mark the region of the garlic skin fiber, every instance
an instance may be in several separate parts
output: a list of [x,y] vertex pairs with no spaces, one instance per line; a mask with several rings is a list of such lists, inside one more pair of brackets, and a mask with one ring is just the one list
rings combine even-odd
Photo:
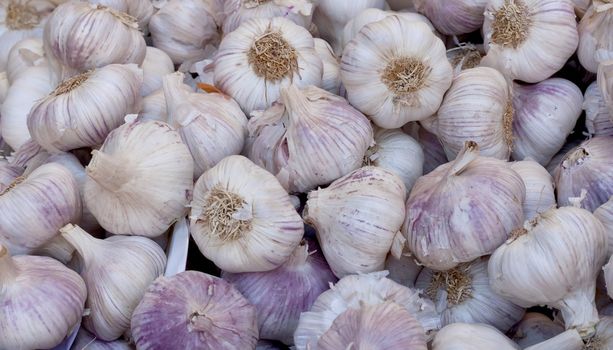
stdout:
[[212,261],[224,271],[233,273],[270,271],[284,263],[291,255],[300,242],[304,232],[302,220],[294,208],[287,193],[273,176],[244,157],[236,155],[227,157],[202,175],[195,184],[190,215],[190,233],[203,255]]
[[573,5],[570,0],[492,0],[487,3],[483,28],[484,40],[484,46],[487,54],[482,60],[482,65],[495,68],[507,75],[510,79],[523,81],[529,83],[536,83],[548,78],[563,67],[566,62],[573,54],[578,46],[579,38]]
[[605,61],[613,59],[613,40],[610,34],[610,28],[613,27],[613,7],[609,1],[605,0],[595,0],[582,18],[578,26],[579,38],[579,46],[577,52],[580,63],[587,70],[593,73],[597,72],[599,63]]
[[143,82],[141,90],[141,96],[146,96],[161,88],[162,88],[162,80],[165,75],[174,72],[174,64],[168,55],[163,51],[157,48],[148,46],[146,49],[146,56],[141,66],[143,70]]
[[507,163],[493,158],[479,156],[479,147],[473,142],[467,142],[465,148],[454,161],[443,165],[418,179],[412,190],[406,203],[406,218],[402,228],[410,251],[423,265],[434,270],[442,271],[491,253],[507,239],[509,233],[523,223],[523,213],[522,204],[525,198],[525,186],[520,176],[514,171],[510,169]]
[[283,17],[288,19],[300,26],[306,29],[310,29],[313,11],[316,1],[310,0],[274,0],[270,1],[248,0],[226,0],[223,5],[225,17],[223,21],[222,31],[226,34],[232,32],[243,23],[254,18],[263,18],[267,19],[277,17]]
[[526,191],[526,195],[523,204],[524,220],[531,220],[543,212],[556,205],[553,178],[545,168],[533,160],[525,160],[511,163],[510,168],[516,172],[521,178],[524,183]]
[[185,271],[171,277],[160,277],[151,285],[134,311],[131,324],[132,335],[137,348],[143,350],[166,349],[254,349],[258,340],[258,328],[255,308],[229,283],[219,278],[196,271]]
[[442,101],[444,93],[451,85],[452,69],[447,59],[443,42],[435,36],[426,24],[408,20],[401,16],[390,16],[379,21],[366,25],[344,49],[341,61],[341,79],[346,89],[349,102],[373,120],[378,126],[389,129],[398,128],[410,121],[425,119],[435,113]]
[[165,232],[176,219],[184,215],[192,187],[193,163],[189,150],[181,140],[179,133],[175,131],[166,123],[155,121],[142,122],[136,121],[128,121],[110,133],[100,149],[92,151],[92,158],[86,169],[88,177],[85,184],[84,197],[87,206],[103,228],[115,234],[155,237]]
[[77,273],[69,269],[56,260],[50,258],[24,255],[12,257],[5,246],[0,245],[0,300],[1,306],[0,311],[0,349],[45,349],[52,348],[61,342],[81,317],[87,293],[85,283]]
[[438,331],[432,343],[432,350],[483,350],[487,349],[510,350],[519,350],[519,347],[502,333],[495,328],[491,326],[483,324],[453,323]]
[[457,35],[472,32],[482,27],[484,19],[484,10],[488,0],[461,0],[452,2],[448,2],[443,0],[414,0],[416,10],[429,18],[440,33],[447,35]]

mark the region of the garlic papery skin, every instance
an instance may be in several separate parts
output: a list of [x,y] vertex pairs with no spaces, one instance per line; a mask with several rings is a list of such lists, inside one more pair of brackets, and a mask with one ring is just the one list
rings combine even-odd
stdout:
[[583,140],[579,139],[572,139],[565,143],[561,150],[555,155],[546,167],[548,171],[554,178],[554,184],[555,182],[555,177],[558,167],[562,162],[566,156],[567,153],[573,149],[579,146]]
[[385,270],[368,274],[348,275],[318,297],[310,311],[302,313],[300,319],[298,327],[294,335],[294,342],[297,350],[319,350],[318,343],[321,337],[333,326],[336,319],[346,311],[352,309],[359,309],[366,306],[379,305],[390,302],[398,304],[411,314],[420,323],[423,330],[427,332],[440,327],[440,317],[434,312],[434,307],[430,301],[421,297],[419,291],[405,287],[384,277],[388,274]]
[[146,53],[145,58],[141,66],[143,70],[143,84],[141,90],[141,96],[147,96],[159,89],[162,88],[162,78],[166,75],[174,72],[174,64],[168,55],[163,51],[157,48],[148,46],[146,49]]
[[203,174],[196,183],[191,204],[190,221],[190,233],[202,253],[224,271],[233,273],[248,272],[260,272],[273,270],[288,260],[300,242],[304,232],[302,220],[294,208],[287,193],[274,176],[242,156],[235,155],[227,157]]
[[441,315],[441,321],[443,326],[454,323],[481,323],[493,326],[503,332],[507,331],[523,317],[525,310],[495,293],[490,287],[487,269],[488,258],[481,258],[472,262],[459,265],[451,270],[443,271],[434,271],[427,268],[423,269],[416,280],[415,288],[423,290],[425,295],[433,301],[437,310]]
[[479,146],[481,155],[505,160],[509,158],[513,144],[512,124],[514,111],[508,86],[503,75],[494,69],[485,67],[479,67],[465,70],[458,74],[446,95],[437,113],[435,124],[436,132],[449,160],[454,159],[464,146],[465,141],[475,141]]
[[270,1],[250,0],[228,0],[224,2],[224,12],[225,16],[222,28],[224,34],[232,32],[243,23],[253,18],[261,18],[268,19],[276,17],[284,17],[301,26],[308,30],[311,25],[313,11],[316,1],[308,0],[274,0]]
[[608,244],[608,248],[607,257],[613,256],[613,197],[610,197],[609,200],[597,208],[593,213],[601,222],[604,225],[608,239],[607,240]]
[[103,228],[115,234],[155,237],[165,232],[176,219],[185,215],[187,211],[186,207],[192,190],[193,162],[190,152],[181,139],[180,134],[165,123],[156,121],[141,122],[137,121],[129,121],[110,133],[100,149],[92,151],[92,159],[86,168],[87,176],[84,193],[85,203]]
[[22,254],[27,253],[43,245],[57,235],[60,227],[81,217],[81,201],[77,183],[69,171],[63,166],[56,164],[47,164],[37,168],[25,178],[18,177],[6,188],[0,194],[0,243],[9,249],[12,254]]
[[[154,120],[166,122],[168,121],[167,105],[163,89],[164,88],[160,88],[142,99],[141,109],[139,112],[139,118],[143,121]],[[184,90],[185,92],[190,93],[195,92],[189,85],[185,84],[181,84],[180,89]]]
[[186,92],[183,87],[183,74],[178,72],[163,77],[163,89],[167,106],[168,121],[181,135],[182,139],[189,149],[194,160],[194,178],[198,179],[204,172],[211,168],[224,158],[231,155],[239,154],[243,148],[245,139],[247,135],[247,118],[234,100],[228,96],[218,93],[204,93]]
[[0,310],[0,349],[49,349],[59,344],[79,321],[81,317],[87,292],[83,279],[75,272],[69,269],[56,260],[47,257],[27,256],[11,256],[6,247],[0,245]]
[[271,19],[253,19],[244,23],[234,31],[226,35],[221,42],[214,63],[214,85],[237,101],[245,113],[249,115],[253,110],[262,110],[268,108],[280,97],[282,88],[294,83],[300,89],[311,85],[320,86],[322,82],[323,66],[322,61],[314,47],[314,40],[308,31],[289,20],[281,17]]
[[452,68],[446,57],[445,47],[442,41],[434,35],[426,24],[409,20],[399,15],[385,18],[379,21],[366,25],[344,49],[341,61],[341,78],[350,103],[369,117],[378,126],[389,129],[398,128],[410,121],[425,119],[435,113],[443,100],[443,96],[451,84]]
[[525,160],[511,163],[510,168],[516,172],[521,178],[525,185],[526,193],[523,205],[524,220],[531,220],[543,212],[556,205],[553,178],[545,168],[533,160]]
[[580,63],[587,70],[593,73],[597,72],[599,63],[605,61],[613,59],[613,39],[610,34],[610,28],[613,27],[613,5],[607,0],[595,0],[589,8],[581,20],[578,26],[579,38],[579,46],[577,52]]
[[567,137],[573,130],[578,119],[582,112],[582,104],[583,98],[581,90],[573,83],[567,80],[559,78],[552,78],[533,85],[522,85],[515,83],[513,90],[513,107],[514,111],[513,126],[513,150],[512,155],[515,160],[522,160],[528,157],[532,158],[542,165],[548,164],[552,157],[561,149]]
[[454,161],[443,165],[418,179],[412,190],[406,203],[406,217],[402,230],[406,238],[409,249],[420,263],[433,270],[444,271],[491,253],[506,240],[510,232],[521,225],[523,221],[523,204],[526,191],[521,177],[504,162],[493,158],[479,156],[479,147],[473,142],[467,142],[465,148]]
[[222,4],[215,0],[169,0],[163,7],[152,16],[149,25],[153,45],[167,53],[172,60],[174,64],[180,64],[188,60],[197,60],[202,59],[207,45],[216,45],[219,40],[218,26],[222,23]]
[[601,316],[600,320],[596,327],[596,331],[595,335],[591,338],[585,341],[585,345],[583,349],[587,350],[596,349],[594,350],[605,349],[609,349],[613,348],[613,317],[609,316]]
[[133,310],[138,304],[149,286],[155,279],[163,274],[166,263],[166,257],[163,250],[153,241],[145,237],[129,236],[113,236],[104,240],[94,238],[80,227],[69,224],[60,230],[63,238],[73,245],[80,256],[82,269],[80,273],[84,280],[88,291],[86,306],[91,312],[83,318],[84,327],[104,341],[111,341],[120,337],[129,327]]
[[74,342],[71,349],[104,350],[133,350],[134,348],[126,341],[121,339],[109,342],[104,341],[99,339],[94,335],[89,332],[85,329],[81,327],[78,332]]
[[482,65],[495,68],[504,73],[510,79],[533,83],[543,81],[561,69],[577,48],[579,40],[573,5],[570,0],[492,0],[487,3],[483,30],[486,55],[482,60]]
[[49,75],[49,68],[44,65],[33,67],[25,69],[16,80],[10,85],[3,103],[0,108],[0,131],[4,140],[12,149],[16,150],[31,138],[27,123],[28,115],[32,107],[39,101],[47,97],[54,88]]
[[600,62],[597,75],[597,82],[604,100],[609,109],[609,113],[610,118],[613,118],[613,60]]
[[598,315],[594,302],[596,278],[605,261],[607,250],[607,239],[604,227],[596,217],[586,210],[573,207],[562,207],[558,209],[553,208],[526,222],[523,228],[515,230],[508,241],[502,245],[491,255],[488,267],[491,288],[498,294],[521,306],[528,307],[538,305],[545,305],[559,309],[565,321],[566,329],[576,328],[583,338],[594,333],[594,327],[598,320]]
[[585,110],[586,121],[585,122],[586,127],[590,136],[613,136],[613,119],[605,102],[598,86],[597,82],[594,82],[589,85],[585,92],[584,97],[583,109]]
[[21,74],[25,72],[27,68],[40,65],[47,64],[47,62],[44,56],[42,39],[38,38],[27,38],[15,44],[10,51],[7,62],[7,68],[6,70],[9,82],[14,83]]
[[335,275],[340,278],[349,274],[373,272],[382,270],[388,253],[392,250],[392,253],[399,257],[405,241],[399,230],[404,218],[404,210],[405,188],[401,178],[389,171],[379,167],[367,166],[356,170],[337,180],[326,188],[309,192],[303,215],[305,222],[315,228],[325,257]]
[[487,349],[510,350],[520,350],[519,346],[512,341],[494,327],[484,324],[454,323],[446,326],[437,332],[432,343],[432,350],[483,350]]
[[582,191],[586,190],[586,196],[581,202],[581,207],[593,212],[601,205],[608,201],[613,192],[612,182],[613,172],[613,158],[610,157],[610,152],[613,147],[613,137],[602,136],[593,138],[585,141],[567,153],[560,164],[556,169],[555,180],[557,198],[559,206],[564,206],[571,205],[571,199],[577,197],[583,197]]
[[319,186],[327,184],[347,174],[361,166],[367,149],[373,142],[373,131],[370,123],[364,115],[350,105],[345,99],[313,86],[300,90],[294,84],[281,90],[281,100],[262,113],[255,113],[248,123],[249,137],[246,148],[246,153],[250,159],[276,176],[280,183],[290,192],[306,192]]
[[322,350],[350,349],[354,347],[358,349],[372,348],[385,349],[403,349],[426,350],[426,336],[423,329],[417,320],[403,307],[393,302],[386,302],[381,304],[371,305],[364,305],[357,309],[348,309],[338,316],[328,330],[322,335],[317,344],[317,349]]
[[321,59],[323,64],[323,71],[321,88],[329,92],[337,95],[340,94],[341,77],[340,76],[340,65],[339,60],[328,43],[324,40],[319,38],[314,38],[314,48]]
[[150,0],[86,0],[89,2],[95,4],[106,6],[120,12],[124,12],[133,17],[138,23],[139,29],[146,34],[148,33],[148,24],[151,17],[155,12],[155,8]]
[[401,178],[408,194],[418,178],[423,175],[424,153],[419,143],[400,129],[387,129],[375,128],[374,139],[375,144],[368,149],[364,158],[364,165],[371,165],[383,168],[392,172]]
[[307,312],[321,293],[329,289],[329,284],[337,281],[315,241],[303,240],[284,264],[272,271],[234,274],[223,272],[222,278],[233,284],[250,303],[255,306],[258,318],[259,336],[263,339],[278,340],[288,345],[293,344],[293,335],[297,327],[301,312]]
[[388,278],[404,286],[411,288],[415,287],[415,282],[423,267],[416,262],[412,256],[402,254],[400,258],[396,258],[391,254],[389,254],[386,260],[384,269],[389,272]]
[[142,70],[134,64],[124,65],[113,64],[91,71],[85,72],[65,80],[57,86],[51,94],[34,105],[28,116],[27,125],[33,140],[50,152],[66,151],[82,147],[97,146],[104,141],[109,132],[121,125],[126,114],[137,112],[140,106],[140,91],[142,84]]
[[111,64],[125,64],[134,63],[138,65],[142,64],[146,53],[146,45],[143,37],[134,18],[126,14],[104,6],[75,1],[71,1],[58,6],[46,22],[43,40],[45,53],[59,80],[64,80],[76,74]]
[[512,339],[522,348],[525,348],[545,341],[563,332],[564,332],[564,326],[551,320],[550,318],[540,313],[532,312],[528,312],[518,324]]
[[254,349],[258,340],[258,328],[255,308],[229,283],[219,278],[196,271],[185,271],[171,277],[160,277],[150,286],[134,312],[131,324],[132,334],[137,348],[145,350],[164,349]]
[[458,35],[472,32],[481,28],[484,20],[484,11],[488,0],[463,0],[451,2],[447,2],[444,0],[414,0],[416,10],[429,18],[440,33],[447,35]]

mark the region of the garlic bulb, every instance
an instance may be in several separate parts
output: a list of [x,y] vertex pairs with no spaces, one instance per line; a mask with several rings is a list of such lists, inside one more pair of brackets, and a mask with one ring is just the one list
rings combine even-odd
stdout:
[[321,59],[323,64],[323,68],[321,88],[331,93],[339,95],[340,91],[341,80],[340,75],[340,65],[339,60],[328,43],[324,40],[319,38],[314,38],[314,48]]
[[22,167],[11,164],[8,161],[0,163],[0,193],[3,193],[8,190],[10,185],[12,184],[14,180],[23,174],[24,170]]
[[597,82],[604,100],[609,109],[610,117],[613,116],[613,60],[609,60],[600,63],[598,70],[597,77]]
[[516,172],[521,178],[525,185],[526,193],[523,205],[524,220],[531,220],[543,212],[556,205],[553,178],[545,168],[533,160],[525,160],[511,163],[510,168]]
[[[333,324],[347,310],[379,305],[392,302],[402,307],[414,318],[420,323],[422,328],[427,332],[440,326],[440,320],[434,312],[434,307],[430,301],[421,298],[417,290],[406,288],[386,278],[386,271],[346,276],[318,297],[310,311],[301,314],[299,324],[294,336],[295,345],[297,350],[319,350],[319,339],[332,327],[338,330],[338,326]],[[388,318],[388,322],[393,322],[396,318]]]
[[613,193],[613,188],[609,185],[613,183],[613,158],[610,157],[610,153],[613,148],[613,137],[607,137],[603,136],[593,138],[585,141],[567,153],[560,164],[556,169],[555,180],[557,198],[559,206],[566,206],[571,204],[571,199],[577,197],[582,197],[582,191],[586,190],[586,197],[581,203],[581,207],[586,209],[592,212],[608,200]]
[[581,90],[574,84],[567,80],[559,78],[552,78],[533,85],[522,85],[515,83],[513,91],[513,107],[515,112],[513,120],[513,150],[512,155],[515,160],[522,160],[528,157],[532,158],[542,165],[546,165],[551,159],[562,147],[567,137],[572,131],[582,111],[582,104],[583,98]]
[[607,257],[613,256],[613,197],[610,197],[609,200],[597,208],[593,213],[601,222],[604,225],[608,239],[607,240],[608,246],[607,253]]
[[521,349],[516,344],[495,328],[485,324],[454,323],[446,326],[438,331],[432,343],[432,350],[483,350],[487,349],[508,350],[517,350]]
[[229,156],[207,171],[199,178],[195,185],[190,215],[190,233],[203,255],[212,261],[222,270],[233,273],[270,271],[287,261],[301,240],[304,232],[302,220],[294,208],[287,193],[272,175],[242,156]]
[[229,97],[218,93],[205,94],[192,92],[188,93],[181,87],[183,84],[183,73],[174,73],[163,78],[163,89],[167,106],[168,121],[181,135],[182,140],[188,147],[194,160],[194,178],[196,179],[224,158],[228,156],[240,153],[243,148],[245,139],[247,135],[247,119],[237,103]]
[[[142,99],[142,105],[141,109],[139,113],[139,118],[143,121],[151,120],[164,121],[164,122],[168,121],[168,117],[166,100],[164,94],[163,88],[160,88]],[[189,85],[185,84],[181,84],[180,89],[188,93],[195,92]]]
[[47,64],[47,61],[44,57],[44,55],[42,39],[38,38],[28,38],[16,43],[12,48],[9,53],[7,61],[7,70],[6,70],[9,82],[14,83],[21,74],[25,72],[27,68],[40,65]]
[[35,169],[27,178],[18,177],[6,188],[0,194],[0,244],[8,248],[12,254],[24,254],[43,245],[58,234],[58,229],[68,223],[79,219],[81,215],[81,201],[77,183],[69,171],[64,167],[58,164],[46,164]]
[[491,253],[507,239],[509,233],[523,223],[523,213],[522,206],[526,190],[521,177],[504,162],[493,158],[479,156],[479,147],[473,142],[467,142],[464,149],[453,162],[442,165],[430,173],[419,178],[413,188],[406,203],[406,217],[402,230],[406,238],[409,249],[422,264],[434,270],[446,270]]
[[386,257],[390,249],[395,256],[399,257],[405,241],[399,230],[404,218],[405,187],[401,179],[390,171],[378,167],[366,166],[341,177],[326,188],[310,192],[303,214],[305,222],[315,228],[326,259],[335,275],[340,278],[349,274],[379,271],[383,269]]
[[437,310],[441,315],[442,325],[457,323],[481,323],[493,326],[503,332],[508,330],[524,316],[524,309],[516,305],[495,293],[490,287],[487,269],[488,258],[481,258],[472,262],[459,265],[451,270],[443,271],[434,271],[426,268],[421,271],[415,283],[415,288],[422,290],[427,297],[434,301]]
[[390,8],[395,11],[400,11],[402,10],[409,11],[413,12],[415,10],[414,1],[415,0],[388,0],[386,1]]
[[373,141],[372,128],[367,118],[349,104],[345,99],[312,86],[300,90],[294,85],[281,89],[281,101],[262,113],[255,113],[248,123],[250,139],[245,149],[250,159],[276,176],[282,185],[291,192],[305,192],[319,185],[327,184],[360,167],[365,153]]
[[469,43],[467,44],[461,44],[453,48],[447,50],[447,57],[451,64],[453,68],[455,78],[463,70],[473,68],[479,66],[483,55],[482,50],[482,45],[477,46]]
[[180,64],[184,61],[202,59],[204,54],[204,50],[207,45],[216,45],[219,40],[218,26],[222,25],[223,6],[215,0],[169,0],[161,9],[151,17],[149,25],[153,45],[167,53],[175,64]]
[[78,332],[74,342],[71,348],[76,350],[80,349],[95,350],[133,350],[133,348],[127,341],[121,340],[117,340],[110,342],[103,341],[99,339],[95,336],[83,328],[80,328]]
[[447,163],[447,158],[444,150],[438,138],[432,133],[428,131],[423,127],[419,127],[417,132],[417,136],[420,144],[422,148],[424,155],[423,173],[428,174],[439,166],[443,164]]
[[60,343],[81,318],[87,293],[86,286],[79,275],[55,260],[47,257],[27,256],[11,256],[6,247],[0,245],[0,299],[2,303],[0,310],[0,349],[45,349],[52,348]]
[[110,341],[117,339],[129,328],[132,312],[138,304],[149,286],[155,279],[163,274],[166,263],[166,257],[162,249],[153,241],[144,237],[113,236],[104,240],[94,238],[79,227],[70,224],[60,229],[63,238],[73,245],[80,256],[82,268],[81,273],[87,287],[88,292],[86,306],[91,311],[83,320],[84,327],[103,340]]
[[567,153],[581,144],[582,140],[580,139],[572,139],[565,143],[561,150],[555,155],[546,167],[546,168],[551,175],[555,177],[556,172],[558,167],[562,162],[566,156]]
[[[8,77],[6,72],[0,72],[0,108],[7,95],[9,88],[10,83],[9,82]],[[1,139],[1,134],[0,137]]]
[[268,19],[276,17],[284,17],[308,30],[311,25],[313,10],[315,5],[313,0],[274,0],[270,1],[250,0],[226,0],[224,3],[224,12],[225,16],[222,27],[223,33],[227,34],[233,31],[243,23],[254,18],[263,18]]
[[80,74],[61,82],[50,95],[35,104],[30,112],[27,122],[32,139],[51,152],[66,151],[82,147],[96,146],[102,143],[110,131],[121,125],[126,114],[138,112],[140,101],[140,91],[142,84],[142,71],[135,64],[123,65],[114,64]]
[[609,297],[613,298],[613,257],[611,257],[608,261],[608,262],[603,268],[604,273],[604,277],[607,289],[607,293]]
[[585,14],[589,7],[591,6],[592,2],[591,0],[571,0],[572,4],[573,2],[575,12],[578,18],[582,18]]
[[484,20],[484,11],[488,0],[464,0],[449,2],[442,0],[414,0],[415,6],[419,12],[427,16],[432,22],[438,31],[446,35],[457,35],[472,32],[481,28]]
[[86,204],[103,228],[115,234],[134,235],[153,237],[158,236],[168,229],[176,219],[184,215],[192,187],[193,161],[188,149],[181,140],[179,133],[163,122],[151,121],[145,122],[129,121],[110,133],[100,149],[92,151],[92,158],[86,169],[88,177],[85,184],[84,196]]
[[383,168],[392,172],[401,178],[408,194],[418,178],[423,175],[424,153],[419,143],[399,129],[387,129],[375,128],[374,139],[375,144],[368,149],[364,158],[364,165],[371,165]]
[[111,64],[124,64],[135,63],[139,65],[143,62],[146,52],[146,44],[133,17],[104,6],[75,1],[69,1],[57,7],[46,23],[43,41],[45,53],[59,80],[64,80],[76,74]]
[[532,312],[528,312],[518,324],[513,336],[513,340],[522,348],[528,347],[549,339],[563,332],[564,332],[564,326],[551,320],[550,318],[540,313]]
[[593,334],[595,325],[598,321],[598,316],[594,302],[595,284],[596,277],[605,260],[607,250],[605,229],[598,219],[588,211],[573,207],[562,207],[558,209],[553,208],[541,214],[531,221],[527,221],[523,228],[514,230],[509,240],[498,248],[490,258],[488,269],[492,290],[520,306],[528,307],[538,305],[545,305],[560,309],[567,329],[576,328],[582,337]]
[[482,65],[495,68],[502,72],[511,79],[515,79],[530,83],[540,82],[560,70],[577,48],[579,39],[573,5],[570,0],[492,0],[487,3],[483,30],[486,55],[482,60]]
[[609,316],[604,316],[606,317],[601,317],[599,322],[596,327],[596,332],[594,336],[586,341],[583,349],[587,350],[594,349],[609,349],[613,348],[613,317]]
[[585,110],[586,119],[585,124],[589,134],[591,137],[596,136],[613,136],[613,119],[605,102],[598,86],[597,82],[594,82],[589,85],[585,92],[583,105],[583,109]]
[[196,271],[185,271],[171,277],[160,277],[151,285],[134,311],[131,324],[133,337],[137,348],[145,350],[162,349],[254,349],[258,340],[258,328],[255,308],[229,283],[219,278]]
[[174,73],[174,66],[172,61],[168,55],[163,51],[157,48],[148,46],[146,49],[146,55],[141,67],[143,70],[143,84],[141,90],[141,95],[146,96],[161,88],[162,88],[162,78],[167,74]]
[[512,124],[514,111],[510,93],[506,81],[502,74],[492,68],[478,67],[463,71],[455,78],[438,111],[435,123],[438,137],[444,148],[449,160],[453,160],[462,149],[465,142],[471,140],[478,143],[483,156],[493,157],[505,160],[509,158],[513,144]]
[[140,30],[146,34],[149,21],[151,17],[155,12],[155,9],[150,0],[86,0],[89,2],[95,4],[106,6],[120,12],[124,12],[133,17],[138,23]]
[[354,348],[404,349],[419,350],[427,350],[426,337],[422,327],[412,314],[403,307],[393,302],[386,302],[381,304],[361,306],[357,309],[348,309],[338,316],[327,331],[322,335],[317,344],[317,349],[324,350],[349,349]]
[[271,19],[254,19],[244,23],[234,31],[226,35],[221,42],[214,63],[214,85],[237,101],[248,116],[252,111],[268,108],[279,98],[283,87],[293,84],[301,88],[311,85],[320,86],[322,81],[323,65],[322,60],[314,49],[314,42],[310,33],[305,29],[284,18],[278,17]]
[[613,39],[610,34],[610,28],[613,27],[613,5],[607,0],[595,0],[589,8],[581,20],[578,26],[579,38],[579,46],[577,52],[580,63],[587,70],[593,73],[597,73],[599,62],[605,61],[613,59]]
[[398,128],[410,121],[425,119],[435,113],[441,103],[444,94],[451,85],[452,69],[446,57],[445,47],[441,40],[434,35],[428,26],[423,23],[408,20],[401,16],[390,16],[379,21],[366,25],[344,49],[341,64],[341,78],[347,93],[349,102],[372,119],[374,123],[383,128]]
[[406,287],[413,288],[418,275],[422,271],[423,267],[416,262],[413,257],[404,254],[399,258],[394,257],[392,254],[389,254],[386,260],[384,269],[389,272],[388,278]]
[[45,65],[26,68],[10,86],[3,103],[0,108],[0,131],[5,142],[16,150],[27,141],[31,138],[27,123],[28,115],[32,107],[39,101],[47,97],[54,87],[51,82],[49,74],[49,68]]
[[259,337],[265,339],[278,340],[289,345],[293,344],[293,335],[298,323],[301,312],[308,311],[318,296],[329,288],[329,284],[337,281],[320,251],[316,242],[303,240],[296,248],[288,260],[279,267],[271,271],[235,274],[222,272],[223,279],[231,283],[256,307],[259,329]]

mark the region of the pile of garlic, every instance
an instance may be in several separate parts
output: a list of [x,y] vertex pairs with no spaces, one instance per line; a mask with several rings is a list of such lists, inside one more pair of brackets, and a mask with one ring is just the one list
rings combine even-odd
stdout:
[[[613,14],[612,0],[0,0],[0,349],[291,349],[304,350],[375,349],[469,349],[596,350],[613,348]],[[180,252],[171,243],[187,225],[190,245]],[[190,249],[186,271],[176,271],[172,259]]]

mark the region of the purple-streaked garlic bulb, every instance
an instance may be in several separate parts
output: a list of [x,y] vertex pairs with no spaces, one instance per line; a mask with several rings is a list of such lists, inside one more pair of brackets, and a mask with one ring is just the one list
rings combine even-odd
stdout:
[[608,108],[609,108],[610,118],[613,117],[613,58],[612,60],[604,61],[600,63],[598,67],[597,80],[598,85],[604,101]]
[[459,0],[450,2],[443,0],[414,0],[416,10],[428,17],[432,22],[437,30],[443,34],[448,35],[457,35],[469,33],[481,28],[484,20],[484,10],[488,0]]
[[278,340],[288,345],[293,344],[293,335],[296,329],[301,313],[309,310],[316,299],[320,294],[329,288],[330,283],[335,283],[337,279],[328,266],[315,241],[303,240],[286,262],[276,269],[265,272],[241,273],[236,274],[222,272],[222,278],[233,284],[251,304],[255,306],[258,319],[259,335],[261,339]]
[[7,161],[7,162],[0,163],[0,194],[6,191],[16,178],[22,175],[24,171],[24,167],[17,166],[12,164]]
[[577,51],[578,58],[582,66],[587,70],[593,73],[597,73],[599,63],[613,59],[613,38],[611,35],[611,29],[613,26],[613,4],[608,0],[594,0],[581,20],[578,26],[579,38],[579,45]]
[[538,163],[532,160],[525,160],[511,163],[510,166],[522,179],[525,185],[526,193],[523,204],[524,220],[531,220],[539,214],[547,210],[556,205],[553,178],[545,168]]
[[101,340],[94,335],[89,332],[85,329],[81,327],[78,332],[74,342],[71,348],[73,350],[132,350],[135,348],[126,341],[121,339],[109,342]]
[[606,104],[596,81],[589,85],[585,92],[584,97],[583,108],[585,112],[586,119],[585,123],[587,131],[591,137],[598,136],[613,136],[613,118]]
[[529,311],[517,325],[512,338],[515,342],[523,348],[528,347],[549,339],[563,332],[564,332],[564,325],[553,321],[550,318],[543,314]]
[[134,311],[131,322],[132,336],[138,349],[146,350],[165,349],[169,350],[190,349],[254,349],[258,340],[258,331],[256,309],[228,281],[197,271],[186,271],[170,277],[160,277],[151,285]]
[[[151,17],[156,11],[151,0],[87,0],[88,2],[109,7],[117,11],[126,13],[135,19],[138,23],[140,30],[146,34],[148,33],[148,23]],[[59,0],[63,2],[65,0]]]

